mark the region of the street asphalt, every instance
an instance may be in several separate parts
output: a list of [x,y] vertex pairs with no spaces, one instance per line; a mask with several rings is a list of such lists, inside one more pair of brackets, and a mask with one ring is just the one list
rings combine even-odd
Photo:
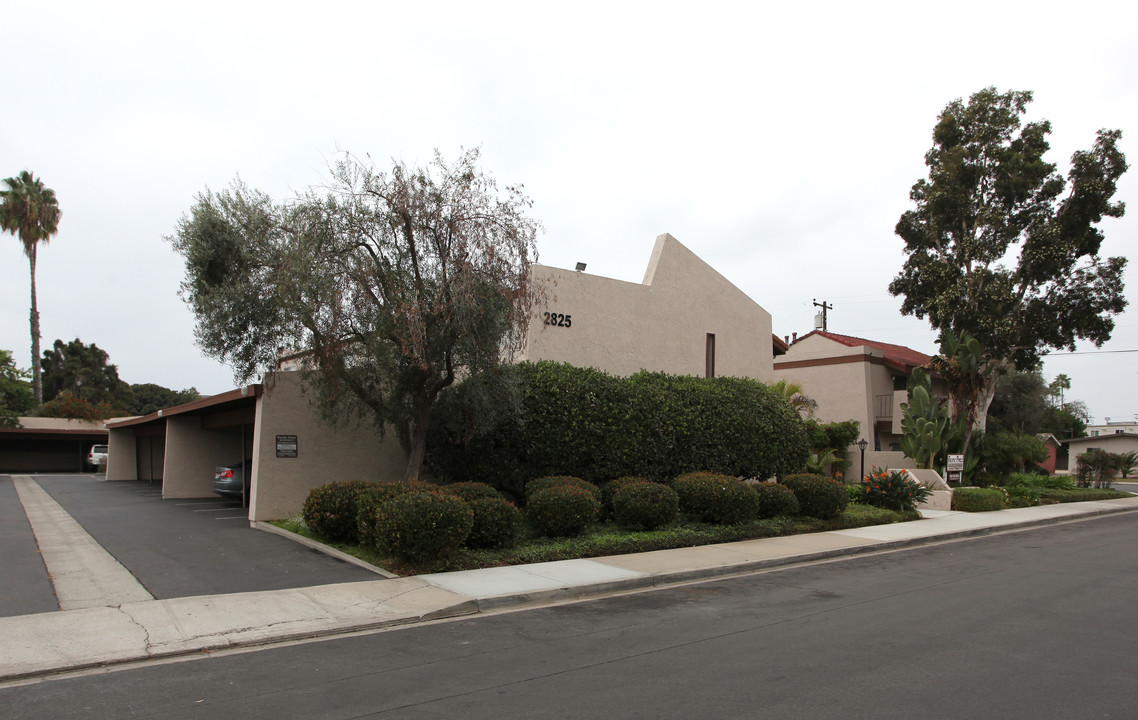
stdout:
[[[23,476],[15,478],[23,487],[43,483],[64,508],[75,510],[75,519],[132,571],[155,598],[128,602],[109,596],[105,604],[0,618],[0,680],[37,677],[59,672],[414,623],[493,610],[666,586],[848,556],[881,552],[1138,510],[1138,498],[1034,507],[986,513],[927,511],[925,520],[890,525],[600,558],[409,577],[339,581],[320,583],[319,572],[258,573],[290,562],[288,553],[274,555],[271,563],[253,551],[254,561],[242,563],[241,547],[257,548],[261,538],[277,548],[288,539],[248,529],[246,523],[201,520],[212,513],[193,513],[191,506],[157,499],[144,485]],[[294,582],[283,588],[174,595],[178,588],[203,589],[201,577],[235,583],[246,579],[238,569],[245,564],[256,577],[284,577]],[[209,552],[202,523],[215,522],[218,533],[241,532],[259,539]],[[211,575],[200,570],[216,555],[239,560],[231,567]],[[319,557],[312,550],[296,544],[297,558]],[[54,582],[71,582],[55,575],[45,554]],[[176,575],[173,581],[163,581],[163,571]],[[176,567],[183,558],[190,569]],[[144,548],[129,548],[132,539]]]

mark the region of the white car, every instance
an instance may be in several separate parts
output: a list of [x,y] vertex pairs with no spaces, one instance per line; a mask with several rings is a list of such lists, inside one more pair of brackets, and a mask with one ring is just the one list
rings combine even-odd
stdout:
[[108,454],[108,445],[104,444],[96,444],[91,447],[86,460],[87,465],[96,470],[106,465]]

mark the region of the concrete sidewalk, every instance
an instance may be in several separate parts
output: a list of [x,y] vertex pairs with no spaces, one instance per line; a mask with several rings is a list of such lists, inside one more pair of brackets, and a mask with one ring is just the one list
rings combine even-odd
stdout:
[[57,672],[377,628],[473,614],[506,607],[550,602],[758,571],[793,564],[894,549],[1138,510],[1138,497],[1116,500],[1034,507],[986,513],[930,512],[923,521],[583,560],[575,560],[272,591],[124,602],[120,605],[0,618],[0,680],[28,678]]

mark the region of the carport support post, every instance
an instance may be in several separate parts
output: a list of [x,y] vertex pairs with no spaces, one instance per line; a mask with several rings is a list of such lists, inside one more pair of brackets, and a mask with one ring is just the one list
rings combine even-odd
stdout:
[[242,508],[249,508],[249,501],[247,489],[250,485],[251,481],[251,463],[248,471],[249,477],[245,477],[246,472],[244,463],[246,442],[246,423],[241,423],[241,452],[239,456],[239,460],[242,473]]

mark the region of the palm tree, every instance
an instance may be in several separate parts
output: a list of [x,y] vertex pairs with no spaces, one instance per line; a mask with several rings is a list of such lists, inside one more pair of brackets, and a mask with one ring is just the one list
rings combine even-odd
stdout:
[[20,237],[30,264],[31,290],[30,322],[32,343],[33,388],[36,405],[42,404],[42,383],[40,361],[40,331],[35,278],[37,244],[46,243],[57,231],[61,214],[54,191],[44,186],[42,181],[26,170],[18,175],[4,180],[7,189],[0,190],[0,228]]

